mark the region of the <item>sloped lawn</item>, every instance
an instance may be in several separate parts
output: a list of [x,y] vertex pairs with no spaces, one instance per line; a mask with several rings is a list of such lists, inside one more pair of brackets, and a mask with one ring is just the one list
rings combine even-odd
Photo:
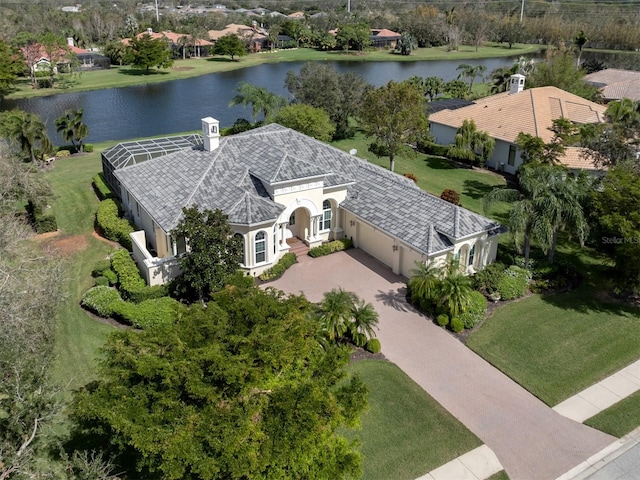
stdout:
[[479,330],[472,335],[467,344],[472,349],[549,405],[553,406],[629,364],[636,360],[640,353],[640,309],[599,299],[599,291],[589,284],[585,283],[573,292],[543,296],[536,295],[498,308]]
[[442,407],[393,363],[376,360],[360,360],[349,365],[349,372],[358,373],[369,388],[369,410],[362,415],[362,429],[355,432],[355,436],[361,441],[364,458],[364,479],[371,480],[412,480],[481,445],[480,440]]

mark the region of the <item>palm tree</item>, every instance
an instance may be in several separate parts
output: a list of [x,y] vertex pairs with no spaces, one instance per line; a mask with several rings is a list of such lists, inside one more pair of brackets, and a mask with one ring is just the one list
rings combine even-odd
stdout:
[[187,59],[186,58],[186,51],[189,44],[189,37],[185,35],[182,35],[178,40],[178,44],[180,47],[182,52],[183,60]]
[[579,67],[580,65],[581,56],[583,49],[585,45],[588,41],[588,37],[585,34],[583,30],[580,30],[579,34],[575,37],[574,36],[573,42],[575,46],[576,46],[578,50],[578,54],[576,66]]
[[356,346],[363,347],[366,343],[368,339],[375,337],[374,329],[377,327],[379,316],[371,303],[367,303],[361,299],[357,299],[352,308],[351,314],[352,316],[352,320],[349,325],[349,332]]
[[458,261],[454,259],[450,259],[444,267],[445,273],[440,282],[437,301],[438,305],[444,307],[451,316],[456,316],[465,312],[470,304],[472,288],[471,287],[471,278],[465,275],[461,269]]
[[[16,109],[6,114],[2,120],[2,124],[0,128],[6,137],[17,144],[25,155],[34,163],[52,150],[52,145],[46,133],[46,126],[37,115],[29,113]],[[40,154],[37,157],[36,153]]]
[[345,291],[340,287],[324,294],[323,299],[318,308],[319,318],[329,340],[334,341],[338,341],[349,331],[350,323],[353,313],[353,309],[358,299],[354,293]]
[[252,115],[254,122],[260,113],[262,113],[265,121],[275,116],[281,107],[285,106],[287,102],[285,98],[277,95],[262,87],[258,87],[246,82],[240,82],[237,87],[238,94],[233,97],[229,105],[230,106],[240,105],[245,106],[252,105]]
[[58,134],[60,132],[64,141],[70,141],[76,150],[82,152],[83,150],[82,140],[88,136],[88,127],[83,121],[83,109],[78,109],[76,110],[67,110],[64,115],[55,120],[55,124]]
[[469,91],[472,91],[472,87],[475,79],[478,75],[481,75],[486,72],[486,67],[483,65],[479,65],[461,64],[455,69],[462,72],[457,77],[459,80],[462,76],[469,79]]
[[410,271],[411,277],[408,284],[411,294],[412,301],[416,302],[429,301],[436,298],[440,282],[442,270],[433,263],[416,262],[416,268]]
[[517,72],[517,65],[515,65],[511,67],[499,67],[493,70],[491,74],[491,79],[492,83],[491,88],[491,93],[500,93],[508,91],[509,85],[510,77]]

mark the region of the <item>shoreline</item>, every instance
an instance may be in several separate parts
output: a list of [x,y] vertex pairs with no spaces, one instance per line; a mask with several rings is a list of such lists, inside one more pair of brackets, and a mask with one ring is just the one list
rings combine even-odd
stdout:
[[75,93],[113,88],[120,88],[172,81],[252,67],[267,63],[311,61],[354,62],[422,62],[446,60],[456,60],[465,61],[535,54],[547,47],[539,45],[517,44],[510,49],[500,44],[487,44],[476,52],[474,47],[465,45],[460,46],[459,50],[447,52],[445,47],[433,47],[418,49],[414,54],[406,56],[393,54],[388,50],[346,53],[342,51],[332,51],[328,52],[305,48],[255,53],[233,60],[216,56],[176,60],[170,69],[156,70],[146,75],[139,71],[126,66],[113,66],[108,70],[97,70],[70,74],[72,82],[77,81],[78,85],[72,85],[67,88],[41,89],[32,89],[28,83],[30,79],[22,79],[17,83],[18,89],[3,98],[7,101],[19,100],[70,93]]

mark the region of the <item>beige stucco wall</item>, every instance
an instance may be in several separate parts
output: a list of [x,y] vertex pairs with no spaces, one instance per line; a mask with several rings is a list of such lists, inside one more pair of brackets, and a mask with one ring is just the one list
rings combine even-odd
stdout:
[[178,261],[173,257],[161,258],[155,257],[147,250],[146,246],[145,231],[141,230],[131,234],[133,255],[135,261],[143,277],[150,286],[164,284],[174,279],[181,273]]

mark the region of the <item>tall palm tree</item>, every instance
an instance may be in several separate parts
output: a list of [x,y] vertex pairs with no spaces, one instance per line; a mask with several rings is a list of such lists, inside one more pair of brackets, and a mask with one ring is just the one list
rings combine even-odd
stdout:
[[79,109],[75,110],[67,110],[64,115],[56,119],[55,124],[58,134],[60,132],[64,141],[70,141],[75,149],[81,152],[83,151],[83,139],[88,136],[88,127],[83,121],[83,109]]
[[9,139],[17,144],[24,154],[26,158],[29,158],[34,163],[52,150],[52,145],[46,133],[46,126],[37,115],[29,113],[17,109],[7,113],[3,118],[0,129]]
[[356,346],[363,347],[366,343],[368,339],[376,337],[374,329],[377,327],[379,316],[371,303],[367,303],[361,299],[357,299],[352,308],[351,314],[352,316],[352,320],[349,324],[349,328],[350,334]]
[[582,53],[584,47],[589,40],[583,30],[580,30],[579,34],[573,39],[573,44],[577,47],[578,51],[577,61],[576,66],[579,67]]
[[319,304],[318,310],[320,321],[330,341],[339,341],[349,330],[349,324],[351,320],[354,306],[358,299],[354,293],[346,291],[341,288],[338,288],[324,294],[323,300]]
[[286,105],[286,99],[271,92],[265,88],[256,86],[246,82],[240,82],[237,87],[238,93],[231,100],[229,106],[241,105],[245,106],[252,105],[252,115],[254,122],[261,112],[265,121],[275,116],[279,109]]
[[190,42],[189,41],[189,37],[186,35],[182,35],[178,40],[178,45],[180,46],[182,53],[183,60],[187,59],[186,58],[186,54],[187,48]]
[[462,77],[469,79],[469,91],[471,91],[474,82],[476,77],[485,73],[486,71],[486,66],[480,65],[461,64],[455,69],[460,72],[457,78],[459,79]]
[[410,271],[411,278],[409,279],[408,284],[411,293],[412,301],[416,302],[429,301],[436,299],[442,273],[441,269],[432,262],[428,263],[415,261],[416,267]]
[[515,65],[511,67],[499,67],[495,69],[491,72],[491,79],[492,83],[491,88],[491,93],[500,93],[508,91],[509,85],[510,77],[517,72],[517,65]]

